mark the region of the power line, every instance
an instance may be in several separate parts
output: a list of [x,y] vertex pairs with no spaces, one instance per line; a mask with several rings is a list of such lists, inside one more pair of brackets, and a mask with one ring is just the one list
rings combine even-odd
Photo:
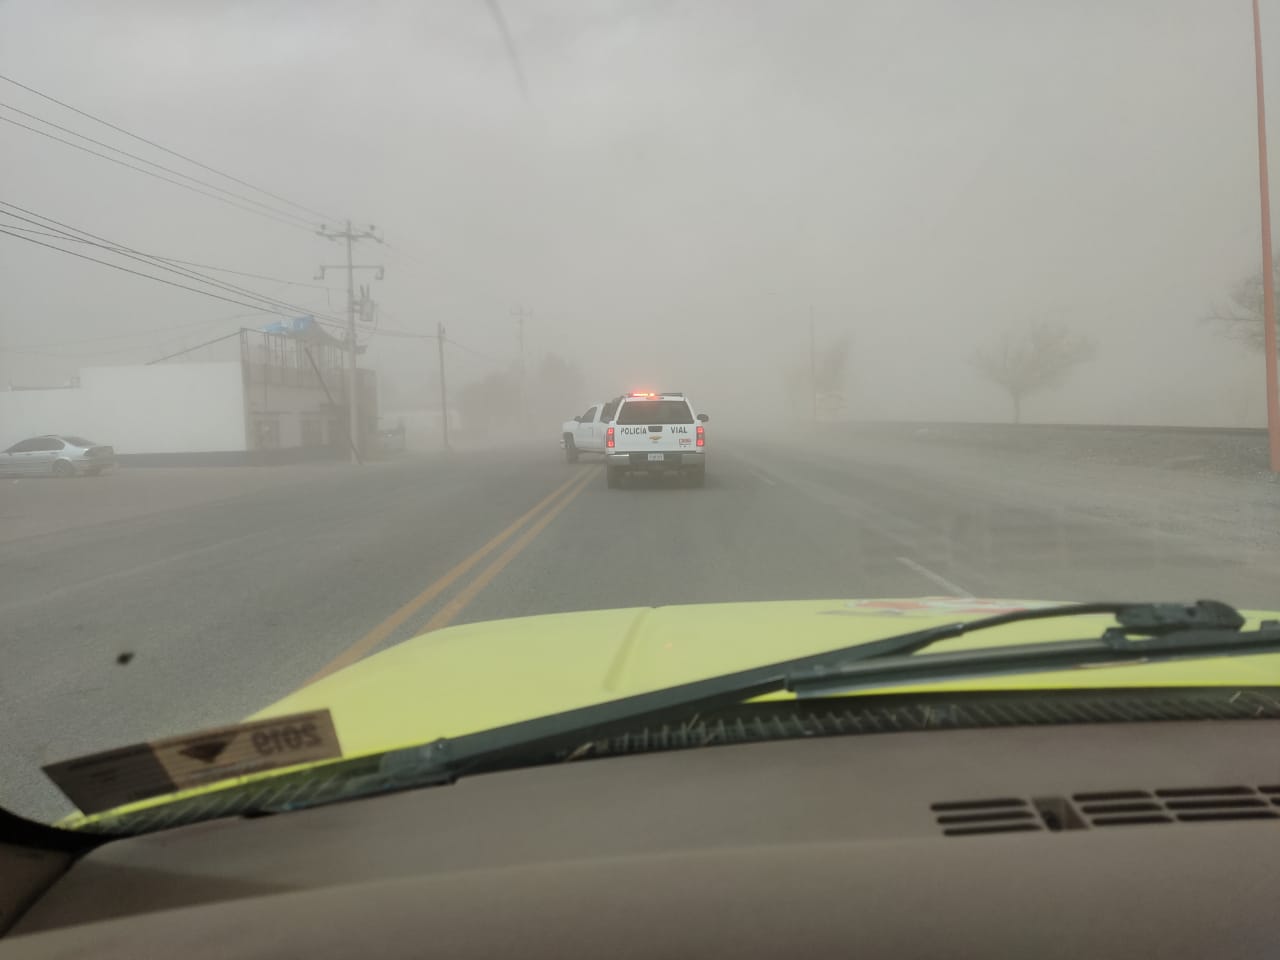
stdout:
[[390,250],[393,254],[408,260],[416,265],[426,269],[431,269],[426,262],[409,253],[403,248],[393,245],[390,242],[384,241],[382,243],[384,247]]
[[486,5],[503,41],[505,53],[510,64],[517,84],[526,103],[531,103],[528,88],[517,49],[500,6],[498,0],[486,0]]
[[275,314],[292,319],[295,314],[219,295],[206,290],[182,284],[93,257],[27,237],[0,227],[0,233],[81,259],[97,263],[120,271],[219,300],[230,303]]
[[137,141],[145,143],[163,152],[276,200],[319,217],[325,220],[335,221],[339,218],[285,198],[265,189],[194,159],[83,110],[5,75],[0,75],[0,80],[9,83],[50,102],[54,103],[79,115],[104,125]]
[[200,268],[217,272],[230,274],[285,284],[323,290],[330,292],[341,292],[340,290],[318,283],[297,281],[233,269],[156,255],[152,255],[156,259],[175,264]]
[[[259,293],[249,288],[223,281],[194,271],[168,265],[152,256],[122,244],[5,201],[0,200],[0,205],[27,213],[31,217],[25,217],[5,211],[0,211],[5,216],[42,227],[48,223],[56,225],[54,229],[62,228],[63,239],[97,246],[127,258],[224,290],[253,298],[264,303],[293,310],[297,313],[314,313],[296,304]],[[320,313],[336,323],[337,317]],[[82,238],[89,237],[102,243],[96,243]]]
[[[395,338],[436,340],[439,334],[426,334],[412,331],[389,328],[380,328],[379,333]],[[446,337],[446,341],[456,347],[477,357],[499,364],[503,361]],[[390,312],[380,308],[381,312],[394,321],[395,317]]]
[[505,362],[488,354],[478,351],[450,338],[446,337],[446,342],[474,356],[496,364],[500,364]]
[[[169,266],[153,257],[123,245],[108,241],[97,243],[64,232],[53,235],[57,239],[83,243],[109,251],[123,257],[223,290],[256,299],[267,305],[293,310],[295,314],[314,313],[305,307],[261,293],[240,285],[228,283],[195,271]],[[6,211],[0,211],[1,215],[31,223],[38,222]],[[332,316],[323,313],[319,316]],[[11,224],[4,225],[11,228]]]
[[176,357],[188,354],[194,351],[213,344],[227,340],[234,336],[239,336],[242,330],[237,330],[201,343],[149,361],[145,365],[154,365]]
[[270,213],[249,207],[217,194],[190,185],[83,146],[7,117],[0,116],[0,121],[22,128],[85,153],[133,170],[218,201],[246,212],[299,229],[313,231],[315,225],[305,221],[288,220]]
[[[41,349],[23,348],[0,348],[0,353],[9,353],[19,355],[35,355],[64,360],[87,360],[127,353],[138,353],[148,349],[146,344],[133,343],[127,346],[100,349],[88,347],[88,352],[53,352]],[[185,334],[180,332],[175,336],[164,337],[161,342],[167,345]],[[219,321],[202,321],[201,326],[211,326]],[[77,341],[68,341],[68,345],[74,345]],[[184,328],[190,333],[191,327]],[[163,333],[168,331],[161,330],[156,332]]]
[[[279,284],[285,284],[323,290],[330,292],[341,292],[324,284],[289,280],[282,278],[173,258],[155,254],[144,253],[140,254],[154,260],[162,261],[166,263],[194,267],[267,281]],[[107,244],[65,234],[7,225],[9,229],[28,234],[63,240],[72,240],[109,249],[115,249]]]
[[[406,339],[437,340],[438,334],[429,334],[385,328],[381,328],[378,332],[382,335],[393,338]],[[501,365],[504,361],[483,352],[476,350],[446,336],[445,341],[455,347],[478,358]]]
[[[13,106],[0,100],[0,107],[111,151],[217,191],[263,209],[306,224],[313,229],[318,224],[289,211],[262,202],[156,162],[117,147]],[[25,127],[36,133],[43,132],[30,127]],[[60,141],[75,146],[68,141],[64,141]]]
[[[106,334],[97,336],[72,338],[50,343],[30,344],[11,347],[0,346],[0,352],[17,353],[30,353],[49,356],[65,356],[69,358],[76,356],[96,356],[108,351],[100,351],[90,354],[70,355],[41,353],[45,350],[62,346],[73,346],[104,342],[138,338],[224,323],[266,313],[262,308],[256,310],[180,324],[173,324],[160,327],[114,334]],[[127,350],[136,349],[128,346]]]

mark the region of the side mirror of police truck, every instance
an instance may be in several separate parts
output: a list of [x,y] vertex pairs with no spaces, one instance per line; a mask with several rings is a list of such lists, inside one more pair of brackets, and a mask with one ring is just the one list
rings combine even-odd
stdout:
[[697,415],[697,419],[701,422],[705,423],[709,421],[709,416],[705,413],[701,413]]

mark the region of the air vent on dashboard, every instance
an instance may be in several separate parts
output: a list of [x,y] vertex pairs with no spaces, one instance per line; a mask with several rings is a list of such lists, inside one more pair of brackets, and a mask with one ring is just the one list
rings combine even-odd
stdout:
[[1037,812],[1027,800],[1012,798],[999,798],[982,800],[935,803],[930,808],[935,812],[938,824],[942,826],[944,835],[955,836],[996,833],[1040,831],[1044,828]]
[[1120,790],[1074,794],[1068,797],[1005,798],[933,803],[930,808],[945,836],[1048,830],[1054,832],[1115,826],[1249,820],[1280,820],[1280,784],[1253,787],[1241,785]]
[[1280,786],[1232,786],[1186,788],[1164,788],[1151,791],[1136,790],[1075,794],[1072,798],[1076,807],[1090,826],[1099,827],[1152,823],[1196,822],[1253,819],[1280,819]]

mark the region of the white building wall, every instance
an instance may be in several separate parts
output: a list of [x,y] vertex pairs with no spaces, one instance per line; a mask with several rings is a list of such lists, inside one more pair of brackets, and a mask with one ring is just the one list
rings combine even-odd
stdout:
[[0,392],[0,438],[6,445],[30,435],[61,432],[84,435],[98,442],[113,445],[119,454],[242,451],[246,450],[244,398],[238,361],[211,363],[179,363],[162,365],[86,368],[80,372],[80,387],[56,390]]
[[86,433],[93,439],[99,439],[90,433],[85,417],[86,405],[83,390],[79,388],[0,391],[0,449],[5,449],[20,440],[33,436],[54,433]]
[[283,449],[317,444],[306,444],[303,432],[303,420],[311,420],[317,423],[321,439],[319,445],[328,442],[331,434],[336,434],[338,428],[345,429],[345,414],[327,410],[327,397],[319,387],[282,386],[281,384],[251,384],[248,394],[250,417],[269,417],[275,422],[278,433],[277,445]]

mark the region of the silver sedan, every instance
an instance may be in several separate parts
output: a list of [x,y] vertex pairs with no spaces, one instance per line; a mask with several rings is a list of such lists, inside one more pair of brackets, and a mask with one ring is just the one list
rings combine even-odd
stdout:
[[115,466],[115,455],[113,447],[99,444],[75,435],[46,435],[22,440],[0,453],[0,475],[73,477],[81,474],[96,475]]

